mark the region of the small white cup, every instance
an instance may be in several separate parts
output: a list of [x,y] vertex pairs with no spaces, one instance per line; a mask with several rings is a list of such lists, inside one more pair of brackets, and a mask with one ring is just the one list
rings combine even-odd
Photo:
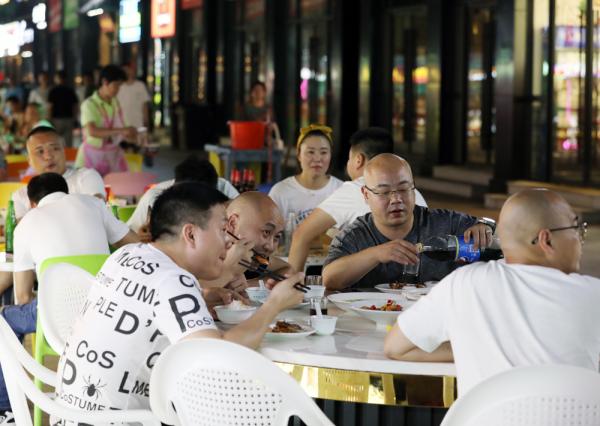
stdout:
[[247,293],[249,298],[251,301],[263,304],[267,299],[269,297],[270,291],[269,289],[265,288],[254,287],[250,287],[245,289],[246,293]]
[[323,298],[324,296],[325,291],[325,287],[321,285],[308,285],[309,289],[305,294],[304,296],[304,300],[309,300],[315,298]]
[[337,320],[337,317],[334,316],[324,315],[320,317],[316,315],[310,316],[310,321],[311,327],[316,330],[316,334],[321,335],[330,335],[334,333]]

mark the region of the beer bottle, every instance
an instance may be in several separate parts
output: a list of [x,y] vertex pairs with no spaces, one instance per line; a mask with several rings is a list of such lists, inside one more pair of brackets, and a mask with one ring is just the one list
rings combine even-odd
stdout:
[[419,251],[424,255],[432,259],[442,261],[454,261],[460,263],[470,263],[478,261],[482,261],[497,260],[503,258],[503,254],[499,244],[499,240],[495,236],[491,246],[475,250],[473,241],[466,243],[463,236],[447,235],[445,236],[436,236],[428,238],[424,242],[419,244]]
[[14,244],[13,246],[14,238],[14,230],[17,224],[15,213],[13,200],[9,200],[8,208],[6,217],[5,226],[5,250],[7,254],[13,254],[14,250]]

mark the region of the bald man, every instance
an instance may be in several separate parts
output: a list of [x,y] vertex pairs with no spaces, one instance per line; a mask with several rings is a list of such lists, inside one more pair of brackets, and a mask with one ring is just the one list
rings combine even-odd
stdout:
[[600,279],[578,274],[586,227],[563,198],[552,192],[544,190],[528,190],[516,194],[507,200],[501,211],[498,230],[505,259],[500,261],[481,262],[460,268],[440,282],[429,294],[399,316],[397,322],[385,339],[385,354],[392,358],[410,361],[445,361],[453,359],[447,341],[451,343],[458,376],[459,396],[486,378],[515,366],[547,364],[567,364],[597,370],[600,353]]
[[[436,235],[464,235],[466,242],[473,238],[476,245],[488,246],[491,242],[493,230],[488,226],[478,222],[478,218],[449,210],[431,209],[415,205],[415,186],[410,166],[403,158],[387,153],[373,157],[367,164],[364,172],[365,184],[362,188],[362,194],[371,212],[358,218],[341,232],[332,242],[323,270],[323,279],[327,289],[338,290],[353,286],[364,288],[372,287],[377,284],[397,281],[402,275],[404,265],[418,263],[416,243]],[[455,262],[444,262],[421,258],[420,277],[422,281],[440,280],[456,267]]]
[[272,255],[278,247],[284,226],[284,220],[276,203],[266,194],[254,191],[243,193],[230,202],[227,208],[228,221],[227,225],[228,231],[235,235],[239,240],[235,241],[228,251],[223,272],[218,280],[201,282],[203,287],[226,287],[235,291],[240,292],[249,285],[257,285],[253,280],[248,284],[246,278],[252,279],[257,275],[248,272],[244,275],[246,269],[240,266],[239,262],[242,258],[248,260],[252,257],[252,250],[264,257],[269,259],[269,269],[281,273],[288,273],[293,271],[289,264],[281,259]]

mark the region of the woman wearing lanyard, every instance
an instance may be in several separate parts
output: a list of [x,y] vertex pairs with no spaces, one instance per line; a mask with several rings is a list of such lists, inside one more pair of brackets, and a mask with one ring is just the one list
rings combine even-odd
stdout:
[[100,77],[100,86],[96,92],[81,104],[81,119],[83,142],[79,149],[76,161],[76,166],[96,169],[103,176],[111,172],[127,171],[128,167],[123,152],[119,144],[122,140],[136,142],[137,136],[136,129],[125,125],[122,111],[116,96],[122,83],[126,80],[126,75],[120,67],[113,65],[108,65],[101,70]]

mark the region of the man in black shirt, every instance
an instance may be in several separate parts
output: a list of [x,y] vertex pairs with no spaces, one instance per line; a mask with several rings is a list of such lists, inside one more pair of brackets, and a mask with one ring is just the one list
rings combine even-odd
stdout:
[[[448,210],[426,208],[415,205],[414,182],[410,166],[404,159],[392,154],[380,154],[367,163],[364,174],[365,184],[361,191],[372,212],[358,218],[337,235],[332,242],[323,270],[323,280],[327,288],[339,290],[352,286],[361,287],[372,287],[376,284],[394,282],[402,276],[404,265],[418,263],[417,242],[422,242],[429,237],[440,235],[464,235],[466,241],[473,240],[476,245],[486,247],[492,242],[492,231],[489,226],[479,222],[476,217]],[[439,280],[452,271],[456,266],[453,262],[441,262],[421,257],[420,274],[421,281]]]
[[64,71],[58,71],[56,75],[56,85],[49,91],[48,98],[49,112],[48,116],[51,120],[57,132],[63,138],[65,146],[69,147],[73,147],[73,130],[78,104],[78,99],[74,89],[66,84],[66,75]]

